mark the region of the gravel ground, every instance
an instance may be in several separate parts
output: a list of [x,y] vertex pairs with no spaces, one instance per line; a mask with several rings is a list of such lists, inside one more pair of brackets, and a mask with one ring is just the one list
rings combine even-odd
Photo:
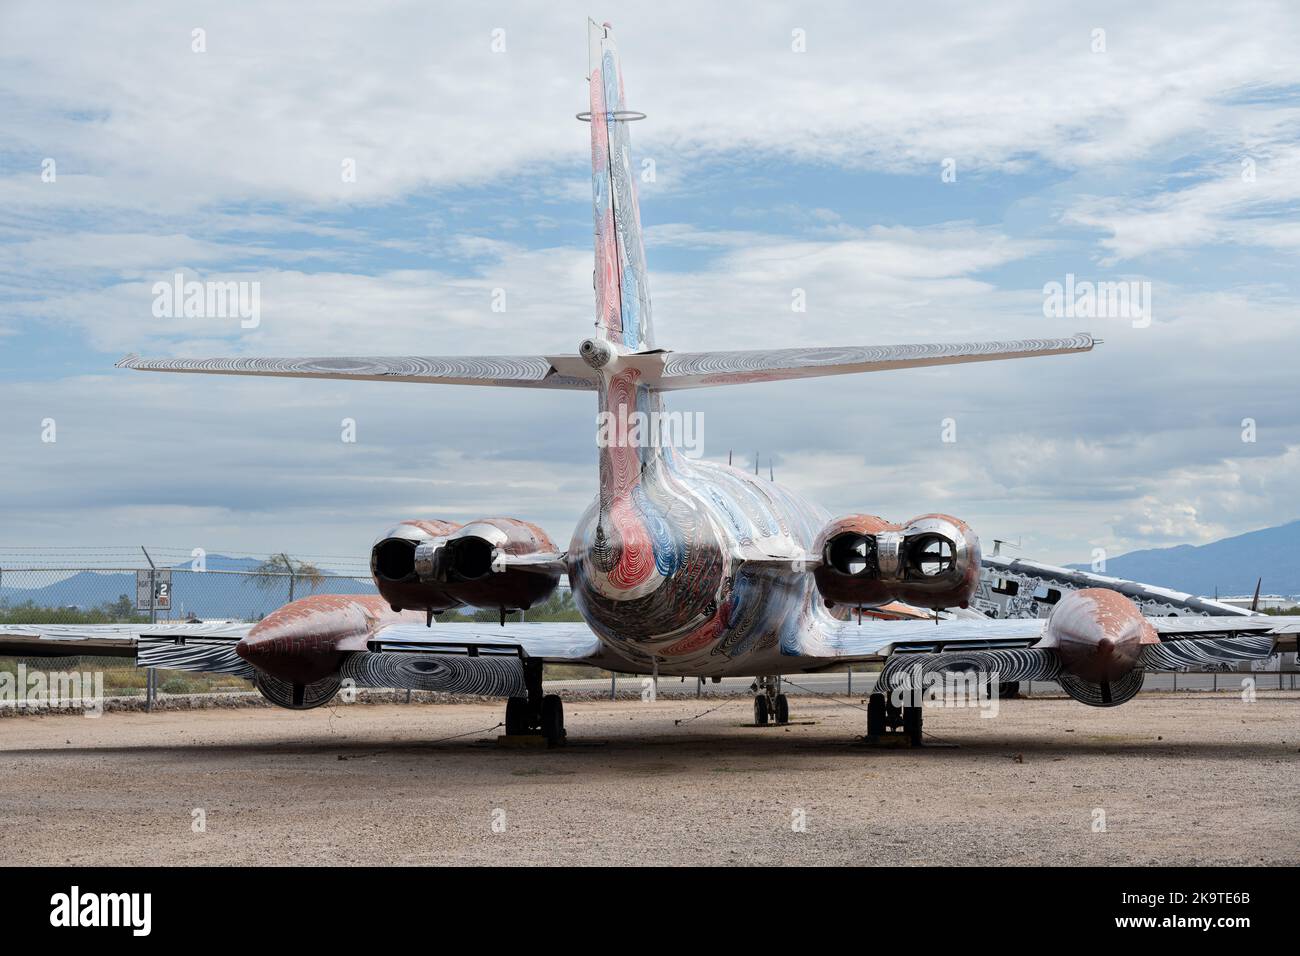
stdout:
[[[748,729],[745,701],[572,701],[565,705],[571,744],[556,750],[499,748],[494,742],[502,708],[494,703],[352,705],[300,713],[254,709],[15,717],[0,724],[0,864],[626,864],[759,863],[954,864],[1295,864],[1300,849],[1300,693],[1265,692],[1251,705],[1229,695],[1143,695],[1118,709],[1096,710],[1064,700],[1003,701],[1000,717],[982,720],[973,710],[927,710],[926,728],[934,742],[959,745],[917,751],[869,749],[854,740],[865,724],[862,712],[815,698],[792,698],[793,726]],[[206,832],[193,833],[194,810],[205,812]],[[1105,812],[1106,832],[1092,832],[1097,809]],[[675,722],[721,704],[721,709],[679,726]],[[801,812],[807,828],[791,828]]]

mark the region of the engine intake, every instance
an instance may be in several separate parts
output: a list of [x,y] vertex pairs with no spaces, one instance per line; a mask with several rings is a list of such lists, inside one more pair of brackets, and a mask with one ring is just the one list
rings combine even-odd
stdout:
[[835,520],[819,534],[816,546],[823,558],[814,575],[821,595],[830,603],[866,606],[876,606],[894,600],[932,609],[967,606],[977,587],[980,564],[979,540],[966,523],[945,514],[928,514],[899,526],[872,515],[851,515]]

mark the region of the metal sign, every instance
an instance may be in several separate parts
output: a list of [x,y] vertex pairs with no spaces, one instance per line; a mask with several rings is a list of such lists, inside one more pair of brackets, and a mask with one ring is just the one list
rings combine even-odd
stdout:
[[141,611],[162,610],[170,610],[172,605],[172,573],[170,569],[153,571],[147,570],[136,570],[136,609]]

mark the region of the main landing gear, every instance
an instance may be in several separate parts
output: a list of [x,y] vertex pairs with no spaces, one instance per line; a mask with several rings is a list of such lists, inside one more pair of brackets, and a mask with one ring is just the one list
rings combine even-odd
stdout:
[[923,708],[919,706],[896,706],[888,702],[885,694],[877,692],[870,695],[868,701],[866,743],[874,745],[885,745],[921,747],[923,732]]
[[528,697],[512,697],[507,700],[505,720],[507,737],[543,736],[548,747],[564,746],[566,735],[562,701],[558,695],[544,695],[542,688],[542,661],[525,659],[523,665]]
[[781,678],[777,676],[758,677],[753,688],[760,692],[754,697],[754,725],[765,726],[774,721],[777,725],[789,724],[789,704],[787,695],[779,693]]

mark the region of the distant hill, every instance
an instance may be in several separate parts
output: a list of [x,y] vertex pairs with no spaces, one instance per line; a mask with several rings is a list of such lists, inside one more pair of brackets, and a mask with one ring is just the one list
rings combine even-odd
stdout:
[[[1253,593],[1257,579],[1262,577],[1264,593],[1291,595],[1300,594],[1300,519],[1283,525],[1250,532],[1199,546],[1183,545],[1167,548],[1136,551],[1107,559],[1105,574],[1211,597],[1217,589],[1221,596]],[[1082,570],[1090,570],[1088,563],[1068,566]]]
[[[260,564],[259,560],[212,554],[206,557],[207,574],[192,572],[188,561],[173,566],[173,617],[193,612],[201,618],[234,618],[254,620],[288,602],[287,580],[282,578],[267,588],[260,587],[251,575],[212,573],[226,571],[252,571]],[[6,572],[1,579],[0,601],[11,607],[29,601],[41,607],[74,607],[85,610],[115,603],[123,594],[135,601],[136,583],[134,572],[83,571],[58,579],[57,572]],[[375,589],[369,578],[357,579],[325,571],[326,578],[314,592],[304,581],[297,582],[295,597],[303,597],[313,593],[346,594],[374,594]]]

